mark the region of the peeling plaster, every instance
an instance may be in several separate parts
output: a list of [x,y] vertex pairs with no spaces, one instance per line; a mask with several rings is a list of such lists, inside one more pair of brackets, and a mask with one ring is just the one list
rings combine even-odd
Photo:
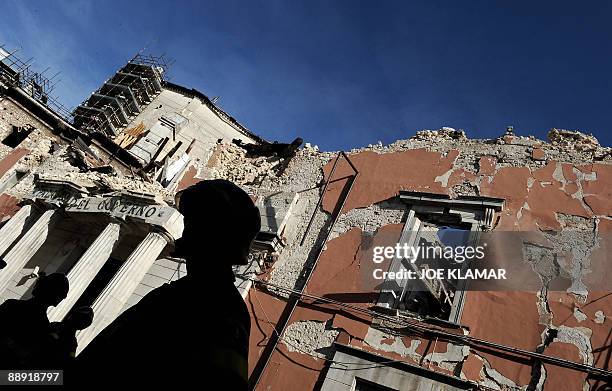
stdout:
[[447,351],[442,353],[437,352],[433,352],[426,355],[424,359],[429,361],[435,363],[442,368],[452,371],[455,369],[456,364],[466,359],[470,352],[469,346],[465,345],[455,345],[451,343],[447,343]]
[[587,315],[580,311],[578,307],[575,307],[574,310],[573,314],[576,319],[578,322],[582,322],[588,319]]
[[353,209],[341,215],[338,219],[329,238],[333,239],[342,235],[351,229],[357,227],[363,232],[367,234],[373,235],[379,228],[389,224],[399,224],[407,210],[406,205],[398,201],[389,200],[377,203],[365,208],[359,208]]
[[606,317],[603,311],[599,310],[595,312],[595,317],[594,322],[598,324],[603,324],[606,318]]
[[439,182],[442,186],[446,188],[448,186],[448,182],[451,175],[454,171],[455,170],[454,168],[447,171],[447,172],[442,175],[438,176],[434,179],[434,182]]
[[484,366],[483,364],[481,375],[485,380],[481,384],[497,390],[521,390],[521,387],[517,386],[515,382],[499,373],[497,370],[493,369],[487,360],[483,358]]
[[421,357],[416,351],[421,343],[420,340],[410,340],[410,346],[407,347],[404,343],[401,337],[391,335],[372,327],[369,327],[364,342],[370,346],[378,350],[395,353],[403,357],[409,357],[416,361],[418,361]]
[[313,321],[298,321],[288,325],[281,341],[287,348],[290,352],[294,352],[311,355],[320,358],[325,358],[328,354],[339,332],[338,330],[329,329],[329,322]]
[[584,364],[593,365],[593,356],[591,342],[592,330],[585,327],[569,327],[562,325],[557,329],[558,333],[554,341],[562,342],[571,344],[577,347],[581,358]]

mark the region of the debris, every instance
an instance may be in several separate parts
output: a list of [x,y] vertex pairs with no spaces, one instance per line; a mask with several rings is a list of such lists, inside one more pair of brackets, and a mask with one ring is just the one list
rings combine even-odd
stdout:
[[544,151],[540,148],[534,148],[532,151],[532,158],[535,160],[545,160],[545,155]]
[[438,140],[462,140],[467,138],[465,131],[461,130],[456,130],[453,128],[448,127],[444,127],[439,130],[424,130],[416,132],[415,136],[412,137],[412,139],[421,140],[429,140],[433,141]]
[[102,165],[100,166],[92,167],[91,166],[90,171],[95,172],[99,172],[104,174],[108,174],[112,175],[116,173],[116,172],[112,166],[110,165]]
[[51,146],[49,150],[49,153],[52,154],[56,152],[61,148],[60,144],[55,141],[51,141]]
[[304,148],[304,150],[315,152],[317,152],[319,151],[319,147],[316,145],[311,145],[311,143],[305,143]]
[[129,148],[132,145],[136,142],[145,131],[145,126],[142,122],[131,128],[129,128],[124,131],[114,140],[116,144],[125,149]]
[[259,156],[285,158],[290,158],[294,156],[296,152],[303,142],[303,139],[298,137],[292,143],[288,144],[275,142],[271,143],[257,144],[247,144],[238,139],[233,139],[232,142],[247,151],[247,155],[251,157]]
[[549,141],[554,145],[562,148],[573,149],[581,151],[595,152],[600,146],[598,140],[592,135],[588,135],[584,133],[577,131],[558,129],[553,128],[549,131],[548,136]]

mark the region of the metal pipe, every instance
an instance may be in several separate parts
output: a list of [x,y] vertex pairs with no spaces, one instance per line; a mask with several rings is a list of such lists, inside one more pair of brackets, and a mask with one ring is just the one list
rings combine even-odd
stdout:
[[300,246],[303,246],[306,237],[309,232],[314,220],[315,216],[318,211],[328,187],[329,183],[330,183],[336,168],[338,161],[342,155],[353,169],[355,177],[358,173],[358,171],[345,153],[344,151],[340,151],[337,155],[329,175],[322,192],[312,214],[308,224],[306,228],[300,243]]
[[[249,378],[249,389],[254,390],[259,383],[276,348],[281,337],[285,331],[298,303],[300,302],[300,297],[292,297],[285,307],[277,324],[282,326],[279,332],[275,327],[275,333],[272,334],[268,343]],[[349,163],[356,171],[354,175],[349,179],[350,183],[338,208],[338,204],[333,212],[333,218],[332,222],[328,228],[325,238],[321,244],[312,265],[307,272],[306,278],[300,287],[299,292],[302,293],[310,280],[325,246],[350,193],[356,178],[359,173],[349,161]],[[348,160],[346,155],[340,152],[332,169],[324,190],[324,192],[332,177],[333,172],[341,154]],[[322,200],[322,195],[317,206],[316,212]],[[310,227],[314,214],[312,218],[308,228]]]

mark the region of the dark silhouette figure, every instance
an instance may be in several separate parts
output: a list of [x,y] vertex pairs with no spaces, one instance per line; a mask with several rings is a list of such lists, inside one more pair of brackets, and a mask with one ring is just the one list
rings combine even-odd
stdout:
[[50,323],[47,316],[47,309],[51,306],[57,306],[67,295],[69,286],[66,275],[56,273],[45,276],[40,276],[32,292],[32,298],[25,300],[7,299],[0,307],[0,368],[5,369],[50,368],[46,359],[47,355],[48,340],[50,335]]
[[186,259],[187,276],[151,291],[139,303],[127,310],[97,336],[76,359],[77,366],[74,376],[82,385],[94,378],[98,385],[144,384],[154,386],[170,385],[175,389],[188,386],[192,388],[238,390],[247,388],[250,320],[246,305],[234,285],[233,265],[246,264],[251,243],[260,229],[260,215],[252,200],[242,189],[225,180],[201,181],[176,195],[178,208],[184,216],[184,230],[181,238],[176,242],[176,255]]
[[61,322],[53,322],[50,324],[51,334],[50,332],[49,346],[46,353],[48,362],[54,364],[53,368],[66,368],[73,364],[75,358],[78,345],[76,336],[76,332],[84,329],[92,325],[94,313],[91,307],[81,306],[71,310]]

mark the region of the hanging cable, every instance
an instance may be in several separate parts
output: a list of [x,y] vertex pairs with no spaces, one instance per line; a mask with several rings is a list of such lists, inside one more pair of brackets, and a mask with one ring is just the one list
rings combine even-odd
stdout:
[[271,283],[264,281],[247,278],[253,282],[254,286],[261,285],[282,291],[301,300],[305,298],[330,304],[365,314],[375,317],[384,319],[399,325],[424,333],[438,337],[445,341],[452,342],[457,342],[477,349],[484,347],[511,353],[530,358],[538,359],[545,363],[586,373],[607,378],[612,378],[612,371],[551,356],[512,347],[468,336],[453,334],[435,326],[428,325],[426,326],[417,321],[413,321],[403,318],[399,318],[379,313],[375,311],[321,297],[300,292]]

